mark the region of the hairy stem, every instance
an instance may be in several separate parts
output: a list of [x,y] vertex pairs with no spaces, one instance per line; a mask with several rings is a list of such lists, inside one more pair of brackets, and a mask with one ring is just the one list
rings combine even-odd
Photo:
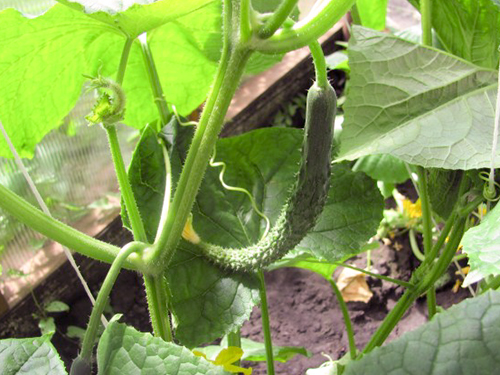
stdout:
[[115,126],[106,126],[105,128],[108,136],[108,140],[111,152],[115,170],[120,189],[130,221],[135,241],[147,242],[146,233],[144,227],[132,189],[128,177],[120,148],[117,132]]
[[299,0],[283,0],[278,7],[271,16],[258,31],[258,36],[262,39],[266,39],[270,37],[281,27],[293,10],[297,4]]
[[96,303],[92,311],[82,344],[82,351],[78,356],[89,362],[91,358],[94,344],[96,339],[99,321],[107,302],[111,290],[125,261],[130,254],[142,250],[145,245],[137,242],[131,242],[122,248],[113,262],[102,285],[97,298]]
[[263,271],[261,270],[257,272],[259,280],[259,290],[261,302],[261,311],[262,327],[264,335],[266,355],[267,375],[275,375],[274,364],[273,347],[272,342],[270,326],[269,313],[267,302],[267,297],[265,280]]
[[346,14],[355,2],[355,0],[331,0],[320,10],[309,15],[303,20],[297,23],[291,28],[279,30],[272,36],[264,40],[257,38],[250,44],[254,50],[271,54],[288,52],[306,46],[324,34],[337,22]]
[[165,223],[157,240],[146,258],[146,262],[157,265],[157,271],[161,272],[169,263],[174,253],[199,188],[214,146],[222,127],[223,121],[233,95],[237,88],[246,62],[249,56],[248,51],[237,48],[226,51],[223,55],[215,81],[210,95],[193,138],[173,199],[170,210]]
[[155,101],[161,121],[161,128],[167,124],[170,121],[171,115],[167,105],[157,70],[147,39],[147,35],[145,34],[139,37],[140,42],[146,70]]
[[357,355],[357,348],[355,342],[355,338],[349,313],[347,306],[343,298],[341,293],[333,279],[329,279],[329,282],[335,294],[343,315],[344,320],[347,334],[349,343],[350,357],[353,360],[355,360]]
[[145,275],[143,276],[146,292],[149,312],[153,329],[154,335],[160,337],[165,341],[173,342],[173,339],[167,305],[167,287],[166,282],[162,275],[155,276]]
[[[0,185],[0,207],[18,220],[45,236],[71,249],[91,258],[111,264],[121,249],[93,238],[51,217],[47,215],[2,185]],[[139,262],[125,262],[125,268],[137,270]]]

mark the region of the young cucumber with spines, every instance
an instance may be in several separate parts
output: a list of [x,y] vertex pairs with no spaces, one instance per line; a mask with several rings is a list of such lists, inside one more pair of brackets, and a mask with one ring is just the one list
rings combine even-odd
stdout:
[[307,95],[306,116],[301,164],[297,180],[287,201],[280,215],[272,229],[256,244],[243,249],[227,248],[204,242],[198,238],[190,241],[196,243],[207,258],[214,263],[223,268],[238,271],[252,271],[260,269],[279,259],[296,246],[314,226],[322,211],[328,195],[330,176],[334,121],[336,113],[336,94],[329,82],[321,87],[315,82],[309,90]]

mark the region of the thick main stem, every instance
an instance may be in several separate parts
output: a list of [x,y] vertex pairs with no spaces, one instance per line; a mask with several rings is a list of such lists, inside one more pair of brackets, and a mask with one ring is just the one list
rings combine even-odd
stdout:
[[229,48],[224,53],[216,77],[215,82],[195,133],[177,186],[167,219],[158,239],[147,256],[146,262],[155,266],[156,270],[160,272],[168,265],[174,253],[186,221],[190,213],[197,193],[214,147],[223,124],[224,118],[232,98],[242,76],[245,64],[250,54],[248,50],[237,48]]

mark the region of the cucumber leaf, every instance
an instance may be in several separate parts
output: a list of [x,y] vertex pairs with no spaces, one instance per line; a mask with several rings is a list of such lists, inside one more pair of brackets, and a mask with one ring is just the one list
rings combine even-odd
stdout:
[[376,232],[383,216],[384,200],[374,180],[360,172],[353,172],[346,163],[333,165],[330,192],[326,205],[315,227],[303,240],[296,249],[309,251],[317,257],[331,262],[340,260],[349,255],[353,255],[362,251],[362,247]]
[[175,334],[176,339],[184,345],[191,348],[204,343],[210,342],[241,327],[245,321],[249,319],[253,307],[259,303],[258,281],[253,274],[224,271],[210,263],[200,255],[196,247],[182,239],[166,274],[169,283],[171,294],[169,301],[174,318]]
[[437,215],[446,220],[452,212],[458,197],[460,182],[462,178],[463,172],[459,170],[452,171],[441,169],[431,168],[427,170],[427,180],[429,197],[432,209]]
[[20,339],[10,339],[0,340],[0,373],[6,375],[22,374],[39,375],[44,375],[48,374],[59,375],[67,374],[64,364],[61,360],[56,350],[50,342],[51,335],[45,335],[40,337]]
[[[360,27],[354,27],[349,49],[349,59],[352,75],[345,105],[345,117],[338,160],[353,160],[369,154],[390,154],[412,164],[449,169],[475,169],[490,166],[495,103],[497,91],[497,72],[479,67],[440,51],[418,45],[387,34]],[[496,155],[495,164],[500,166],[500,155]]]
[[196,356],[187,348],[163,340],[148,333],[141,333],[133,328],[117,322],[110,322],[100,339],[97,351],[97,361],[100,375],[111,375],[115,374],[126,375],[150,373],[176,375],[220,375],[229,374],[220,367],[212,364],[203,358]]
[[464,282],[465,287],[490,275],[500,275],[500,205],[497,204],[484,218],[478,226],[470,228],[464,235],[462,240],[463,252],[467,253],[469,261],[470,269]]
[[[86,79],[83,75],[115,77],[125,40],[124,36],[116,33],[108,25],[58,3],[43,15],[33,19],[24,18],[17,10],[9,9],[0,12],[0,81],[2,85],[0,92],[0,118],[21,157],[32,157],[35,145],[50,131],[58,127],[63,119],[73,107],[80,95]],[[167,55],[159,53],[156,62],[160,71],[160,80],[166,89],[167,100],[175,105],[183,113],[191,112],[204,100],[214,73],[217,60],[213,60],[204,44],[208,28],[179,29],[167,35],[159,33],[159,38],[166,37],[152,44],[153,54],[162,49],[168,51]],[[139,43],[135,42],[132,47],[123,85],[128,100],[124,123],[139,129],[157,117],[157,112],[144,65],[144,61]],[[211,38],[220,43],[220,15],[203,9],[188,15],[194,25],[204,24],[209,26]],[[0,136],[0,156],[12,157],[5,141]],[[191,38],[198,38],[199,44],[191,44]]]
[[500,292],[488,292],[478,297],[466,300],[435,316],[433,320],[384,346],[364,355],[362,359],[351,362],[343,374],[348,375],[414,374],[436,375],[449,374],[465,374],[488,375],[495,373],[500,366],[500,354],[497,349],[500,338]]
[[[231,274],[216,267],[200,256],[190,243],[182,240],[166,273],[170,288],[170,309],[175,318],[175,337],[183,344],[190,347],[211,341],[240,327],[249,317],[254,305],[259,302],[258,283],[252,274]],[[143,131],[139,142],[135,149],[128,173],[129,179],[144,223],[148,241],[154,242],[162,209],[165,184],[165,168],[163,152],[155,130],[152,126],[148,126]],[[185,133],[191,130],[176,125],[174,118],[164,130],[170,133],[165,137],[170,144],[170,156],[174,185],[181,168],[186,146],[190,139]],[[122,217],[125,225],[129,226],[128,218],[122,204]]]
[[116,30],[116,32],[123,33],[129,37],[134,38],[141,34],[152,30],[160,26],[197,10],[216,0],[188,0],[180,2],[176,2],[165,0],[145,0],[123,1],[116,0],[99,2],[88,0],[56,0],[60,3],[84,13],[96,20],[104,23]]
[[357,0],[356,4],[361,20],[363,26],[377,30],[384,30],[386,24],[387,0]]
[[[498,47],[500,43],[500,10],[494,0],[449,0],[433,2],[431,15],[433,28],[436,30],[439,40],[446,50],[477,65],[487,68],[498,69],[499,60]],[[409,0],[419,9],[420,0]]]

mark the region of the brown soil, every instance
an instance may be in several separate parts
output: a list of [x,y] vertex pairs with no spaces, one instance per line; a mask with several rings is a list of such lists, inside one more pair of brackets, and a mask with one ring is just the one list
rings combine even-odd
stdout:
[[[311,272],[299,269],[282,269],[268,273],[266,277],[273,342],[278,345],[303,346],[313,354],[311,358],[297,356],[286,363],[276,363],[276,374],[303,375],[308,368],[317,367],[326,360],[322,352],[337,360],[348,351],[348,343],[341,312],[330,286],[322,277]],[[387,313],[394,305],[403,292],[402,288],[390,283],[369,277],[368,283],[374,295],[369,303],[352,302],[348,304],[350,315],[354,325],[357,347],[362,349]],[[120,276],[110,298],[114,313],[124,313],[122,320],[142,331],[150,331],[151,327],[149,322],[141,278],[137,273],[125,271]],[[71,312],[55,317],[59,333],[54,337],[53,341],[67,365],[75,357],[78,349],[78,342],[63,335],[69,325],[85,327],[90,311],[88,300],[82,292],[66,303],[71,304]],[[407,280],[412,269],[417,265],[414,258],[408,250],[397,251],[387,245],[372,252],[373,269],[381,274]],[[390,337],[392,339],[426,322],[426,308],[425,301],[421,300],[407,313]],[[242,327],[242,336],[263,342],[260,308],[256,307],[250,320]],[[446,285],[438,294],[438,304],[445,308],[467,297],[467,290],[461,290],[456,294],[451,291],[451,285]],[[247,363],[243,366],[252,366],[254,375],[266,374],[265,363]],[[359,257],[353,262],[362,268],[367,263],[363,257]],[[94,285],[96,291],[100,285]],[[403,248],[408,249],[405,242]]]

